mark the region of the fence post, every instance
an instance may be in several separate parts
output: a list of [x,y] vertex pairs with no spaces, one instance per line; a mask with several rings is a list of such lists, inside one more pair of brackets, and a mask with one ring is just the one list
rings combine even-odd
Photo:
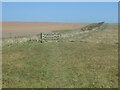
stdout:
[[40,35],[41,39],[41,44],[42,42],[42,32]]

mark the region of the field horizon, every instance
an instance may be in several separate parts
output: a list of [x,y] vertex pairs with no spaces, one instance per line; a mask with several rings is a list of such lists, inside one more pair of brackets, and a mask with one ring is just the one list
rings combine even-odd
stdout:
[[[66,30],[81,29],[83,27],[88,25],[89,24],[91,23],[87,22],[89,23],[85,22],[87,23],[81,22],[82,23],[78,22],[80,23],[75,22],[77,23],[73,22],[1,22],[0,23],[2,23],[2,36],[3,38],[7,38],[13,36],[13,37],[17,36],[21,36],[32,35],[37,34],[43,32],[48,32],[55,31]],[[118,24],[116,23],[109,23],[112,24]]]
[[3,32],[2,31],[3,38],[6,37],[10,37],[11,33],[13,37],[14,36],[22,36],[26,35],[30,34],[29,35],[33,34],[37,34],[41,32],[58,31],[56,30],[70,30],[80,28],[84,26],[88,25],[88,23],[65,23],[51,22],[2,22],[2,26]]

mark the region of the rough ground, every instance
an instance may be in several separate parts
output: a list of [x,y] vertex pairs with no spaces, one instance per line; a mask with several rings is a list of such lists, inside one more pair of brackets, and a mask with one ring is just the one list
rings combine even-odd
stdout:
[[[118,32],[117,25],[115,24],[109,24],[107,27],[105,26],[96,30],[91,31],[83,33],[79,33],[79,30],[77,30],[61,31],[62,35],[67,35],[59,42],[53,42],[41,43],[43,44],[36,42],[29,42],[14,44],[7,44],[3,46],[3,87],[6,88],[28,88],[26,87],[35,88],[47,88],[45,87],[54,88],[58,88],[62,87],[69,88],[75,88],[73,87],[80,88],[96,88],[113,88],[118,87]],[[75,32],[77,32],[80,34],[75,34]],[[71,35],[72,32],[72,37]]]

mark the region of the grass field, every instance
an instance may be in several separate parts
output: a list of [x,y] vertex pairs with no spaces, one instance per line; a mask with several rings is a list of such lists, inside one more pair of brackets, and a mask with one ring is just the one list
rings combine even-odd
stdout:
[[[2,54],[3,62],[2,60],[3,66],[3,70],[2,74],[3,78],[3,88],[28,88],[26,87],[35,88],[61,88],[59,87],[68,88],[75,88],[73,87],[80,88],[114,88],[118,87],[118,32],[117,25],[115,24],[107,24],[109,25],[103,27],[96,30],[91,31],[83,33],[80,33],[79,34],[79,30],[61,31],[62,35],[69,35],[65,38],[63,38],[61,42],[50,42],[44,43],[32,42],[18,43],[10,45],[8,44],[3,45],[3,50]],[[74,34],[72,36],[68,36],[72,34],[70,33]],[[78,32],[78,34],[75,34],[75,32]]]

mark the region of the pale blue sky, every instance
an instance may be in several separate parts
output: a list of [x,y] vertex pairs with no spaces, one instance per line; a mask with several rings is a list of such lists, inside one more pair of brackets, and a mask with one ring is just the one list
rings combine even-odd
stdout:
[[5,21],[9,21],[32,22],[98,22],[100,21],[111,22],[111,23],[119,21],[117,20],[118,14],[118,3],[116,2],[81,2],[18,2],[3,2],[2,5],[2,20]]
[[119,0],[0,0],[3,2],[119,2]]

